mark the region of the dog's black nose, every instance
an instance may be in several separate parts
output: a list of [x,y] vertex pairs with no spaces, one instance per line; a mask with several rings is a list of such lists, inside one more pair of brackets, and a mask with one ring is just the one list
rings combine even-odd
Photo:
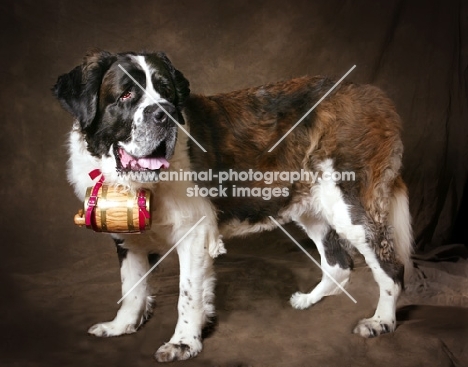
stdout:
[[171,105],[167,104],[162,105],[155,105],[147,106],[144,110],[144,114],[147,122],[163,123],[167,122],[170,118],[168,114],[172,116],[175,111],[175,107]]

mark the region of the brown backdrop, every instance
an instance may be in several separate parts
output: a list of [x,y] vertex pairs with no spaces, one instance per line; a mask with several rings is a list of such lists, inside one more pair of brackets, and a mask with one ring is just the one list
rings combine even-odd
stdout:
[[[140,358],[142,365],[149,365],[151,352],[170,335],[175,315],[168,317],[160,310],[162,320],[152,320],[153,336],[152,344],[143,334],[107,341],[85,338],[83,334],[90,323],[111,317],[118,294],[117,267],[110,242],[102,237],[74,227],[70,220],[79,205],[65,179],[66,149],[64,142],[72,120],[51,96],[50,89],[58,76],[78,64],[88,48],[98,47],[111,51],[164,50],[190,81],[192,90],[199,93],[217,93],[307,74],[324,74],[340,78],[353,64],[358,66],[347,79],[360,83],[373,83],[384,89],[395,102],[404,122],[404,177],[408,184],[417,247],[422,254],[453,242],[466,242],[466,189],[468,166],[468,129],[467,74],[468,4],[461,0],[373,1],[275,1],[46,1],[3,1],[1,5],[1,122],[1,189],[2,217],[1,296],[0,317],[5,326],[1,350],[7,361],[23,366],[60,363],[83,365],[118,364],[123,361],[119,353]],[[248,346],[226,342],[231,333],[220,331],[214,336],[224,340],[223,348],[230,347],[234,357],[222,358],[224,351],[219,347],[219,361],[215,357],[218,344],[214,343],[211,350],[202,364],[249,360],[256,348],[245,353],[245,359],[236,359],[236,350],[249,350]],[[293,261],[282,270],[288,274],[279,282],[278,307],[286,310],[288,294],[296,289],[299,275],[291,272],[297,265]],[[300,358],[291,363],[304,350],[281,351],[287,365],[309,365]],[[236,276],[229,277],[229,256],[217,264],[223,272],[220,281],[235,281]],[[263,257],[260,249],[242,268],[247,272]],[[226,289],[219,287],[221,309],[228,304]],[[274,349],[251,363],[263,366]],[[352,339],[355,344],[343,353],[350,353],[366,341]],[[310,361],[326,355],[325,361],[330,361],[327,349],[322,349]],[[274,319],[265,317],[263,327],[271,329]],[[309,275],[309,288],[317,279],[318,273]],[[298,314],[287,314],[286,328]],[[166,304],[173,311],[175,298]],[[102,292],[111,288],[111,295],[104,297]],[[321,313],[314,308],[309,318]],[[313,267],[305,259],[302,266]],[[239,288],[249,282],[239,281]],[[251,296],[259,290],[250,288]],[[269,255],[276,254],[274,245]],[[351,328],[351,323],[338,331]],[[270,237],[258,237],[257,242]]]

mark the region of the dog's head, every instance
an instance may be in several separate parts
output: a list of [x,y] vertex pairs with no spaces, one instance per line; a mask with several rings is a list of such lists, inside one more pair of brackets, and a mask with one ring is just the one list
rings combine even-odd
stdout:
[[94,156],[98,158],[115,154],[117,168],[123,170],[138,170],[168,168],[168,161],[174,152],[177,135],[177,121],[180,125],[184,123],[181,111],[184,102],[189,95],[189,84],[180,71],[175,69],[164,53],[131,53],[113,54],[96,49],[86,55],[82,64],[67,74],[60,76],[53,90],[63,107],[75,117],[86,140],[88,150]]

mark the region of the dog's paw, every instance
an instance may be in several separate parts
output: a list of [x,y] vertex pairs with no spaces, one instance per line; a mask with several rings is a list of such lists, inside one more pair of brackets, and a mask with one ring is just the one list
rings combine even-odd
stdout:
[[293,308],[301,310],[306,309],[310,307],[315,303],[310,294],[298,292],[296,292],[291,296],[290,300],[290,304],[291,304]]
[[121,335],[134,333],[137,329],[136,325],[126,324],[122,324],[112,321],[110,322],[99,323],[92,326],[88,330],[88,334],[90,334],[99,337],[108,337],[117,336]]
[[393,332],[395,329],[395,321],[386,321],[376,318],[371,318],[367,319],[364,319],[360,321],[352,332],[366,338],[371,338],[376,337],[382,334]]
[[178,344],[170,343],[166,343],[160,347],[154,355],[154,358],[159,362],[170,362],[180,360],[186,360],[190,358],[194,357],[201,352],[202,348],[202,343],[198,342],[197,344],[191,345],[186,344],[182,343]]

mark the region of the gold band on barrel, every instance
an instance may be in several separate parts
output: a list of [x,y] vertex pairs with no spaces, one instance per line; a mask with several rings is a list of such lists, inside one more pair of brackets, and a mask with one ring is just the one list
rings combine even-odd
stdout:
[[[106,214],[108,207],[107,205],[103,205],[101,208],[100,212],[101,226],[101,231],[106,232],[107,232],[107,221]],[[101,198],[104,203],[107,203],[107,199],[108,187],[107,185],[103,185],[101,189]]]
[[133,232],[135,229],[133,221],[133,214],[135,198],[129,195],[127,199],[127,217],[128,231]]

